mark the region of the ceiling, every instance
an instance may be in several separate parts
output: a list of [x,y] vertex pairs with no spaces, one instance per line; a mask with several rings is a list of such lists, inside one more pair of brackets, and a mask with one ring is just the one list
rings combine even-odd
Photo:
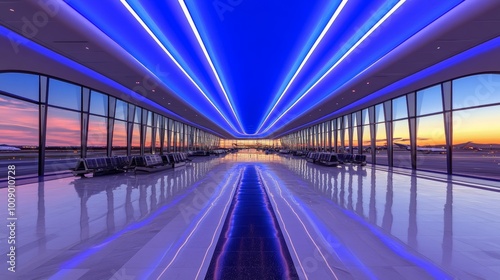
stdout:
[[[93,87],[210,131],[224,138],[275,138],[301,127],[387,99],[392,95],[400,94],[450,78],[450,74],[459,75],[463,65],[455,63],[431,72],[432,67],[453,59],[500,36],[500,1],[492,0],[465,1],[461,0],[434,1],[428,0],[378,0],[292,1],[267,1],[226,0],[204,1],[181,0],[163,1],[90,1],[0,1],[0,24],[55,54],[50,60],[74,68],[74,62],[108,79],[97,79],[83,70],[75,74],[47,62],[35,63],[42,72]],[[24,46],[8,32],[0,32],[4,39],[9,39],[13,49]],[[29,56],[7,56],[14,68]],[[467,55],[462,61],[473,61],[475,56]],[[47,52],[40,52],[40,56],[48,56]],[[423,75],[428,70],[435,75]],[[88,80],[82,81],[83,71]]]

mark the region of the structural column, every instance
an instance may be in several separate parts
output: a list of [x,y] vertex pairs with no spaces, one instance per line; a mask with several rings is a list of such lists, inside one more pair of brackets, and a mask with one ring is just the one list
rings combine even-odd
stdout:
[[394,164],[393,157],[393,132],[392,111],[392,100],[391,100],[384,102],[384,106],[385,122],[386,130],[387,148],[388,162],[388,166],[393,167],[393,162]]
[[417,139],[416,132],[417,134],[416,127],[417,122],[416,115],[416,96],[415,92],[414,92],[407,95],[408,118],[409,126],[410,143],[411,163],[412,169],[416,169],[417,167]]
[[453,169],[452,162],[453,150],[452,151],[453,143],[453,115],[451,110],[452,104],[452,85],[451,80],[442,84],[442,91],[444,110],[444,122],[446,143],[447,159],[447,173],[452,175]]
[[45,158],[46,137],[47,127],[47,111],[48,89],[48,78],[44,76],[40,76],[39,101],[40,99],[39,108],[39,142],[38,165],[38,176],[44,176]]

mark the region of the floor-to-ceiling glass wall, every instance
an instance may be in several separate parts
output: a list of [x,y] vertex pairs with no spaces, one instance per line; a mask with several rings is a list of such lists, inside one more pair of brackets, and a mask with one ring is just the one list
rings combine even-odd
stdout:
[[[39,124],[38,85],[38,76],[32,75],[26,76],[8,73],[10,74],[0,74],[0,109],[1,114],[0,121],[0,170],[7,170],[7,165],[16,164],[16,176],[21,177],[29,175],[37,174],[38,170],[39,138]],[[19,97],[24,97],[24,99],[15,98],[2,94],[1,92],[10,93]],[[7,171],[3,173],[0,178],[7,176]]]
[[77,85],[54,79],[49,79],[48,90],[47,124],[45,146],[45,174],[51,174],[66,170],[75,166],[75,160],[81,156],[81,87]]
[[[500,74],[488,73],[468,76],[447,81],[409,93],[380,104],[362,110],[362,120],[358,120],[356,112],[336,117],[331,120],[333,124],[331,138],[333,148],[337,147],[336,152],[341,153],[348,149],[351,141],[356,147],[356,126],[362,125],[362,151],[370,156],[372,136],[375,143],[376,164],[389,165],[389,154],[392,147],[393,165],[398,167],[445,172],[450,171],[454,174],[500,179]],[[373,109],[374,113],[373,132],[370,128],[368,112]],[[297,133],[311,132],[312,127],[303,129]],[[392,139],[392,143],[388,143],[388,139]],[[349,130],[350,125],[353,129]]]
[[408,118],[408,109],[406,96],[403,96],[392,100],[393,137],[392,138],[394,166],[401,167],[411,168],[411,155],[409,147],[410,147],[410,136]]
[[88,128],[87,153],[87,157],[105,157],[107,152],[107,128],[108,106],[108,96],[102,93],[95,91],[91,91],[90,100],[90,112]]
[[416,104],[417,106],[416,111],[417,115],[416,124],[417,168],[427,170],[436,170],[446,172],[447,168],[446,161],[446,138],[443,114],[443,100],[440,84],[416,92],[417,100]]
[[483,74],[463,78],[452,81],[453,115],[453,173],[475,176],[495,177],[496,178],[500,177],[500,82],[500,74]]
[[[103,93],[69,82],[36,74],[0,72],[0,108],[2,114],[0,120],[0,167],[15,164],[18,178],[40,175],[47,175],[63,172],[68,172],[75,167],[78,157],[100,157],[122,155],[127,155],[130,148],[132,156],[141,154],[141,145],[146,153],[151,153],[152,141],[159,147],[159,133],[166,133],[160,130],[159,122],[153,123],[153,113],[142,108]],[[184,149],[188,146],[186,132],[190,126],[178,122],[183,128],[178,127],[175,133],[182,133],[180,147]],[[202,143],[204,138],[198,139],[198,144],[212,147],[219,140],[217,136],[206,133],[208,143]],[[165,126],[174,121],[158,114],[158,118],[165,118]],[[0,181],[4,181],[7,174],[0,175]],[[157,135],[153,141],[153,128]],[[171,141],[171,137],[166,137],[165,141]]]
[[388,165],[387,145],[388,145],[387,139],[386,128],[383,104],[379,104],[375,106],[375,121],[376,119],[375,128],[375,148],[376,164]]

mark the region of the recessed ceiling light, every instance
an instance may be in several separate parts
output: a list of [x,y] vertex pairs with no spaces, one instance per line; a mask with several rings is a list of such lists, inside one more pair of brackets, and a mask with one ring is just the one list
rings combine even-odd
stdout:
[[140,82],[138,81],[134,82],[137,84],[140,84]]
[[438,51],[441,47],[439,46],[437,47]]
[[89,50],[89,47],[87,46],[86,45],[85,49]]
[[153,92],[155,92],[155,89],[150,90]]
[[171,105],[171,103],[169,102],[166,104]]
[[[353,90],[352,90],[353,93],[357,91]],[[342,97],[342,99],[343,99],[343,98]]]
[[9,11],[14,12],[15,10],[11,8],[10,7]]
[[371,82],[366,82],[367,85],[371,84],[369,83]]

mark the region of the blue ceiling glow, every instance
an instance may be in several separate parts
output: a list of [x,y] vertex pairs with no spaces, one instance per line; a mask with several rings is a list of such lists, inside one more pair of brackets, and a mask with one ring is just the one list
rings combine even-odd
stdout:
[[246,134],[244,130],[241,125],[240,119],[237,114],[225,88],[222,81],[217,69],[215,68],[214,63],[207,49],[204,41],[199,32],[195,22],[194,21],[188,8],[183,0],[179,0],[179,4],[180,4],[188,22],[197,40],[200,47],[201,48],[206,59],[209,64],[213,74],[226,100],[228,105],[236,119],[241,130],[243,130],[243,134]]
[[[292,84],[313,54],[329,30],[344,8],[347,3],[347,0],[342,0],[333,12],[331,17],[325,25],[320,34],[314,39],[315,31],[312,35],[311,33],[311,37],[308,41],[304,46],[305,47],[297,58],[297,59],[289,73],[279,89],[279,93],[276,94],[272,102],[272,106],[266,111],[265,116],[260,122],[259,128],[257,130],[259,132],[263,125],[267,120],[272,112],[276,107],[285,95],[290,88]],[[307,54],[306,49],[308,49]]]
[[[329,65],[328,69],[313,79],[307,87],[307,90],[302,94],[297,96],[277,118],[263,132],[267,131],[283,117],[287,113],[294,107],[317,86],[334,70],[344,62],[357,48],[391,16],[395,12],[404,4],[406,0],[400,0],[387,10],[385,9],[371,17],[374,19],[380,16],[380,18],[369,27],[365,25],[355,32],[354,37],[350,39],[348,44],[340,48],[341,53],[336,53],[341,57],[333,60],[333,65]],[[364,53],[364,58],[360,61],[366,61],[368,56]],[[339,82],[339,77],[336,75],[331,75],[336,77],[335,82]],[[353,65],[353,63],[345,64],[347,67]],[[291,113],[294,118],[299,115]],[[370,51],[371,56],[373,58],[374,52]],[[342,70],[339,75],[346,74]],[[361,31],[366,28],[366,32],[359,32]],[[370,20],[367,22],[370,23],[375,20]],[[351,62],[356,60],[350,58]],[[362,35],[359,38],[355,35]],[[357,64],[358,68],[359,64]]]
[[[255,133],[257,125],[266,109],[271,106],[271,94],[277,91],[277,81],[283,81],[294,61],[305,48],[303,42],[317,36],[337,6],[339,1],[333,1],[333,3],[304,1],[295,1],[293,5],[285,5],[278,1],[245,1],[235,7],[231,13],[226,13],[222,21],[218,16],[218,12],[210,1],[189,1],[188,4],[198,24],[202,37],[209,38],[207,47],[214,56],[218,64],[217,68],[225,70],[223,75],[230,92],[235,93],[234,101],[241,115],[242,123],[248,128],[247,133],[251,134]],[[296,19],[290,22],[289,18]]]
[[[182,66],[178,67],[185,69],[187,75],[193,79],[193,83],[200,86],[199,92],[207,96],[207,100],[214,103],[214,107],[218,110],[230,109],[229,112],[220,113],[225,116],[230,115],[234,116],[241,132],[242,128],[235,111],[226,93],[223,85],[221,84],[217,70],[213,66],[212,61],[204,46],[203,41],[199,35],[196,27],[187,8],[182,1],[177,2],[171,1],[156,4],[156,8],[144,8],[143,5],[150,5],[152,1],[144,1],[142,5],[139,1],[121,1],[125,6],[129,5],[132,9],[132,13],[137,14],[139,20],[144,22],[147,27],[175,59]],[[213,76],[209,75],[210,71],[193,71],[193,69],[212,69]],[[218,87],[214,87],[215,84],[219,84],[221,92]],[[152,16],[147,12],[152,11]]]
[[[346,89],[342,87],[357,76],[366,69],[367,69],[385,55],[389,53],[402,43],[454,7],[462,1],[456,1],[453,3],[446,1],[445,3],[441,3],[423,16],[417,16],[413,14],[408,14],[406,10],[418,10],[421,3],[409,2],[405,3],[400,9],[402,10],[395,13],[389,18],[387,24],[380,26],[381,31],[376,32],[363,43],[358,46],[357,50],[353,51],[344,63],[340,64],[329,73],[323,80],[323,81],[310,91],[311,85],[307,86],[308,90],[298,98],[289,104],[287,109],[268,127],[272,127],[274,131],[282,127],[292,120],[304,114],[306,110],[319,104],[327,98]],[[318,75],[310,80],[318,79]]]
[[[368,20],[367,22],[374,21],[378,16],[372,12],[377,9],[380,1],[372,1],[363,6],[364,7],[352,5],[352,0],[348,5],[347,1],[342,1],[337,10],[338,14],[334,14],[331,19],[337,22],[330,32],[330,27],[324,30],[326,37],[325,41],[320,45],[318,41],[318,50],[315,55],[310,56],[310,63],[303,68],[304,69],[303,74],[299,76],[298,81],[294,86],[294,89],[300,89],[305,87],[303,83],[317,80],[319,77],[314,78],[310,76],[315,73],[317,68],[324,63],[325,58],[333,57],[330,61],[337,59],[341,52],[347,51],[349,43],[340,43],[346,41],[343,37],[347,35],[350,36],[350,32],[354,29],[359,29],[356,33],[360,34],[359,37],[363,37],[362,28],[359,28],[360,24]],[[258,132],[269,118],[280,101],[278,99],[274,104],[272,109],[267,113],[266,117],[261,123]],[[350,28],[338,28],[342,25],[338,23],[348,19],[352,27]],[[297,99],[297,90],[293,91],[295,95],[288,98],[292,100]],[[326,66],[323,66],[322,72],[326,72]],[[335,58],[335,52],[339,54]],[[278,117],[276,113],[272,117]],[[283,106],[280,107],[283,111]],[[395,0],[388,2],[394,2]],[[343,8],[347,6],[345,10]]]
[[200,128],[215,135],[222,137],[220,134],[212,130],[199,125],[188,120],[174,113],[162,106],[141,95],[106,77],[80,64],[61,55],[19,35],[8,29],[0,25],[0,36],[16,42],[22,42],[22,46],[30,49],[46,57],[70,68],[96,80],[101,82],[106,85],[116,89],[143,104],[145,104],[154,108],[166,115],[171,116],[178,120],[190,125]]
[[[205,92],[195,80],[195,78],[193,78],[193,74],[188,72],[189,67],[181,64],[178,59],[174,57],[168,48],[164,44],[157,34],[161,34],[165,41],[167,41],[161,30],[157,30],[157,25],[153,21],[149,20],[151,25],[150,27],[144,20],[130,4],[126,0],[121,0],[121,2],[127,9],[130,13],[144,29],[150,36],[153,40],[165,53],[175,64],[182,73],[187,77],[203,96],[234,130],[237,130],[232,123],[228,119],[225,114],[222,113],[219,108],[224,108],[225,106],[216,105],[210,97]],[[139,10],[145,13],[141,6],[139,6]],[[171,9],[171,10],[175,10],[175,7]],[[167,44],[172,48],[171,44]],[[150,19],[149,18],[146,14],[146,18]],[[211,62],[210,60],[207,61]]]
[[[299,130],[303,128],[308,127],[316,123],[320,123],[346,113],[355,108],[378,99],[382,96],[398,90],[415,82],[436,74],[444,70],[475,57],[496,49],[500,49],[500,37],[491,40],[441,62],[416,73],[390,85],[353,103],[321,118],[313,122],[305,124],[299,127],[294,128],[294,130]],[[285,132],[276,137],[279,137],[290,132]]]
[[[197,1],[193,0],[159,1],[131,0],[111,1],[68,1],[69,5],[95,25],[164,83],[164,87],[236,138],[265,138],[328,98],[335,96],[361,73],[427,26],[464,0],[433,1],[429,0],[352,0],[318,1],[296,0],[292,5],[276,0],[234,1]],[[161,76],[162,72],[169,72],[168,76]],[[129,4],[133,12],[126,9]]]
[[[95,25],[108,36],[121,46],[154,75],[163,82],[166,88],[176,93],[181,98],[198,110],[202,114],[208,116],[212,119],[218,119],[217,124],[227,131],[234,131],[236,130],[229,120],[220,110],[226,107],[218,105],[212,104],[210,98],[200,97],[200,92],[206,92],[203,86],[199,87],[199,82],[196,82],[197,77],[194,77],[192,81],[188,78],[194,76],[187,73],[183,73],[172,59],[169,58],[165,53],[144,29],[132,16],[122,4],[116,2],[110,3],[106,2],[105,9],[100,1],[72,1],[67,3]],[[117,11],[112,17],[109,17],[109,10]],[[179,15],[183,17],[180,7],[177,8]],[[187,55],[183,54],[179,57],[190,57]],[[168,15],[175,18],[173,13]],[[182,68],[187,69],[182,64]],[[169,73],[165,76],[163,73]]]

